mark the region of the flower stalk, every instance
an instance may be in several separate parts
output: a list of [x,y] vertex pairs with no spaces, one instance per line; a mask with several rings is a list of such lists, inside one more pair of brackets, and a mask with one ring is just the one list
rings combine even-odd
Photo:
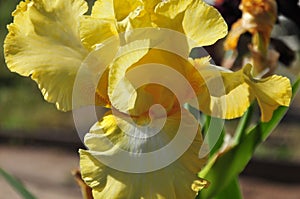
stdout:
[[80,169],[75,169],[71,171],[72,174],[75,180],[79,187],[80,187],[83,199],[94,199],[92,194],[92,190],[83,180],[81,176],[81,174],[79,170]]

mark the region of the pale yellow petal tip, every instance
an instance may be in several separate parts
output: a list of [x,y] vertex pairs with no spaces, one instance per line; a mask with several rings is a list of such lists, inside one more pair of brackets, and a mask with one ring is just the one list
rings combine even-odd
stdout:
[[274,77],[280,80],[281,83],[277,85],[278,87],[278,93],[277,95],[273,95],[274,99],[273,100],[263,101],[260,99],[258,99],[261,110],[261,121],[264,122],[268,122],[272,119],[274,111],[280,107],[280,106],[284,106],[287,107],[290,105],[292,97],[292,88],[290,82],[290,81],[288,78],[280,76],[271,76]]
[[203,189],[208,187],[210,183],[206,180],[204,179],[200,179],[196,180],[192,183],[191,188],[194,192],[198,192],[197,193]]
[[273,75],[266,78],[262,78],[258,79],[252,76],[252,67],[249,63],[248,65],[244,66],[244,74],[245,82],[249,85],[251,92],[252,97],[256,98],[260,107],[261,111],[261,122],[267,122],[271,120],[273,116],[273,112],[280,106],[289,106],[291,101],[292,95],[292,89],[290,81],[287,77],[277,75]]
[[209,65],[211,60],[211,56],[207,56],[203,57],[194,59],[189,59],[190,63],[195,67],[198,69],[204,66],[205,66]]
[[179,0],[177,1],[163,1],[157,4],[157,5],[155,8],[154,12],[170,18],[173,19],[179,14],[185,11],[187,7],[191,4],[192,0]]
[[190,5],[185,12],[182,23],[185,34],[199,46],[206,46],[214,44],[218,40],[225,37],[228,33],[228,28],[227,24],[219,12],[214,7],[209,5],[202,1],[198,0],[199,1],[194,1]]

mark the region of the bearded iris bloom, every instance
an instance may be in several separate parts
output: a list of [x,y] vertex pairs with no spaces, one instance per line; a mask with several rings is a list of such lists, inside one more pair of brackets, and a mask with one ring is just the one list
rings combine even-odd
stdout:
[[237,21],[233,24],[232,28],[228,35],[224,44],[225,50],[236,50],[241,35],[247,32],[251,33],[252,37],[252,44],[248,47],[251,53],[253,66],[254,66],[254,73],[257,75],[268,72],[268,74],[272,74],[276,68],[276,66],[279,56],[277,52],[273,50],[269,50],[269,47],[271,32],[276,22],[277,16],[277,4],[275,0],[242,0],[240,6],[240,8],[243,13],[242,18]]
[[[208,57],[193,59],[188,57],[192,47],[210,45],[227,34],[227,25],[217,11],[200,0],[161,1],[155,0],[126,0],[122,1],[100,0],[95,2],[91,15],[83,15],[87,10],[87,4],[81,0],[51,0],[47,1],[37,0],[20,2],[13,14],[14,22],[8,26],[9,32],[4,44],[6,61],[10,70],[24,76],[29,76],[37,82],[46,100],[56,104],[57,108],[64,111],[71,110],[74,85],[79,70],[83,68],[91,74],[90,79],[96,79],[94,97],[96,105],[111,109],[100,120],[93,125],[85,137],[85,143],[89,150],[80,150],[80,165],[83,179],[93,189],[93,198],[192,198],[207,184],[204,180],[197,178],[197,174],[207,159],[198,157],[202,141],[199,124],[192,114],[183,108],[186,103],[207,114],[217,117],[229,119],[242,116],[253,100],[257,99],[261,109],[261,121],[269,121],[276,107],[289,105],[291,94],[289,79],[274,75],[265,79],[255,79],[252,75],[252,67],[247,65],[239,71],[233,72],[211,65]],[[181,135],[182,140],[168,150],[139,162],[134,161],[145,155],[160,150],[172,143],[180,129],[184,130]],[[184,35],[185,39],[174,42],[171,37],[170,42],[160,33],[164,28]],[[165,42],[167,46],[180,50],[178,54],[162,48],[159,44]],[[223,81],[223,87],[219,90],[214,84],[218,79]],[[95,63],[89,60],[91,54],[99,60]],[[128,156],[122,159],[124,151]],[[185,81],[177,82],[182,77]],[[133,166],[138,172],[132,171]]]

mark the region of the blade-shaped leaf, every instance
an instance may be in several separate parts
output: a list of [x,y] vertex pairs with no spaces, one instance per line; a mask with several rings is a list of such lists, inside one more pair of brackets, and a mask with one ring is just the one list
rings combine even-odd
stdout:
[[0,176],[4,177],[4,178],[24,199],[36,199],[36,197],[35,197],[24,187],[22,183],[5,171],[1,168],[0,169]]

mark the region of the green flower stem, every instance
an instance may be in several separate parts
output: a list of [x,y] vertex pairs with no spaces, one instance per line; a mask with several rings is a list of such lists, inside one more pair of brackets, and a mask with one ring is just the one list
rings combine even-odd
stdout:
[[234,143],[237,144],[239,143],[243,136],[245,136],[246,129],[250,126],[252,117],[253,117],[253,105],[254,107],[253,103],[248,109],[245,114],[244,114],[242,118],[240,118],[238,125],[235,132],[234,139]]
[[237,177],[233,179],[226,188],[215,197],[215,199],[241,199],[243,198],[242,195],[238,179]]

